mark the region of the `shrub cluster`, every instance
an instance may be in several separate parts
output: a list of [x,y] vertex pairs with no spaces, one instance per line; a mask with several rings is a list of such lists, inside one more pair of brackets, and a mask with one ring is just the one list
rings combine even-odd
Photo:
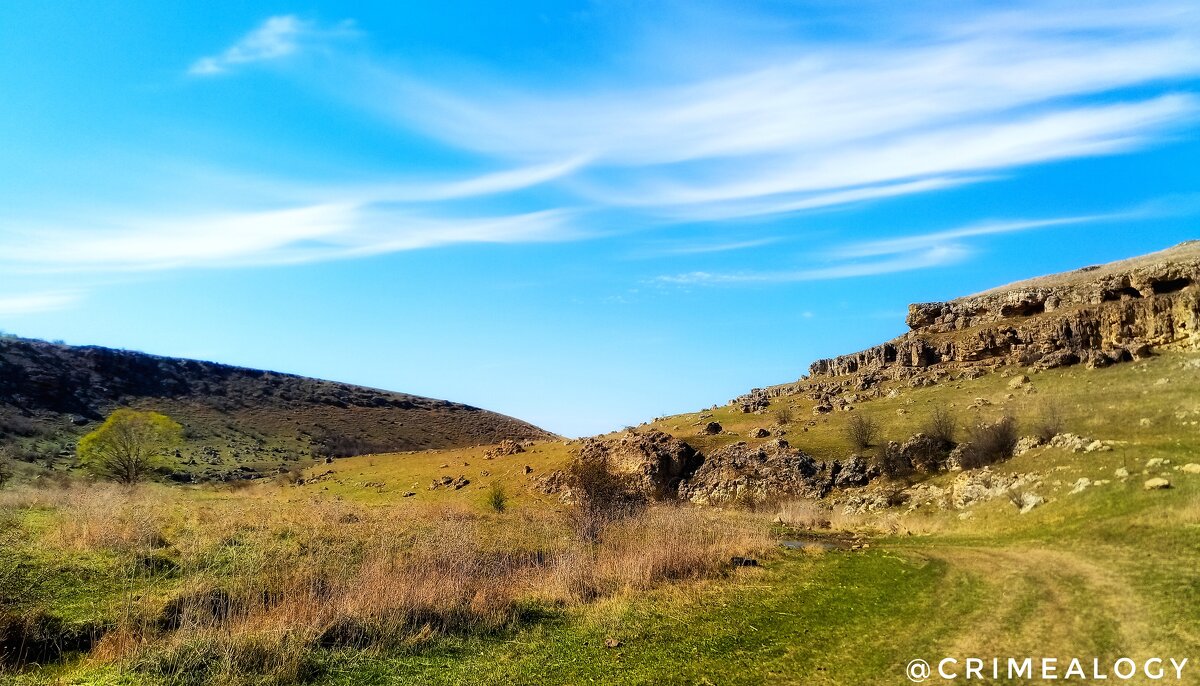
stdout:
[[962,469],[970,469],[992,464],[1011,458],[1019,437],[1016,421],[1012,416],[1007,415],[994,422],[978,424],[969,430],[967,447],[962,456]]
[[852,449],[856,451],[862,451],[874,444],[880,433],[879,423],[873,418],[860,412],[854,412],[850,417],[844,429],[845,435]]

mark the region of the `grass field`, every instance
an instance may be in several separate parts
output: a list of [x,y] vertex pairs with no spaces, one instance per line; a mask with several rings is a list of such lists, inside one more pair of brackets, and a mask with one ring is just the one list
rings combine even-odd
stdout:
[[[995,473],[1037,474],[1030,487],[1047,501],[1024,515],[1004,496],[958,510],[930,501],[863,516],[829,512],[830,527],[811,532],[787,513],[813,511],[812,503],[764,505],[757,511],[662,507],[611,527],[597,548],[573,539],[566,507],[533,488],[535,479],[568,461],[572,447],[559,442],[540,443],[521,454],[486,459],[484,448],[351,458],[309,469],[305,485],[263,484],[241,489],[142,487],[133,492],[82,484],[63,489],[13,489],[0,493],[0,589],[5,615],[66,640],[104,632],[88,653],[68,651],[62,660],[0,675],[0,684],[86,683],[577,684],[899,684],[913,658],[1057,657],[1101,660],[1192,657],[1181,684],[1200,681],[1200,527],[1200,475],[1180,468],[1200,458],[1200,354],[1168,354],[1103,370],[1069,369],[1030,374],[1030,383],[1010,389],[1015,370],[924,388],[895,387],[898,396],[859,403],[855,410],[877,418],[883,440],[903,440],[920,429],[935,407],[950,407],[961,425],[1011,412],[1028,432],[1051,402],[1061,409],[1067,431],[1111,442],[1111,450],[1087,453],[1040,447],[992,468]],[[758,426],[783,429],[789,442],[825,460],[850,454],[842,431],[847,411],[814,418],[811,400],[795,397],[776,400],[765,415],[744,414],[731,407],[661,420],[656,425],[704,448],[741,439]],[[789,550],[777,544],[791,537],[839,542],[838,546]],[[510,503],[504,512],[493,511],[486,498],[494,481],[502,484]],[[206,610],[219,587],[237,609],[218,617]],[[428,489],[441,476],[469,478],[466,487]],[[1156,475],[1170,479],[1170,489],[1144,491],[1143,481]],[[715,418],[727,433],[700,437],[700,426]],[[758,567],[729,566],[733,555],[754,556]],[[958,475],[941,473],[924,484],[949,487]],[[793,420],[776,427],[778,407],[788,406]],[[1110,683],[1161,683],[1144,677]],[[1080,478],[1102,483],[1075,490]],[[1033,683],[1001,679],[979,683]]]

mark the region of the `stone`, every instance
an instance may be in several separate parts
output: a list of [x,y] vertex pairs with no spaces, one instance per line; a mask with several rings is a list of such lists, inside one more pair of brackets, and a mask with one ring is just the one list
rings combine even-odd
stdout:
[[1161,467],[1166,464],[1166,460],[1162,458],[1151,458],[1146,461],[1145,466],[1146,469],[1153,469]]
[[1040,436],[1025,436],[1018,439],[1013,452],[1014,456],[1020,456],[1044,444]]
[[936,473],[944,467],[952,446],[932,437],[922,433],[914,435],[897,448],[899,452],[913,467],[917,472],[929,474]]
[[1019,388],[1025,384],[1030,383],[1030,380],[1028,376],[1022,374],[1011,379],[1008,383],[1008,388],[1015,389]]
[[714,421],[710,421],[702,428],[702,433],[710,435],[720,434],[723,430],[722,425],[718,422]]
[[498,444],[485,452],[485,459],[490,459],[524,453],[525,449],[519,442],[509,439],[504,439]]
[[1114,471],[1115,476],[1120,479],[1125,479],[1129,477],[1130,473],[1127,468],[1123,467],[1119,467]]
[[1092,485],[1091,480],[1085,477],[1081,477],[1073,483],[1070,494],[1076,494],[1085,490]]
[[1044,503],[1045,499],[1041,496],[1034,493],[1026,492],[1018,493],[1014,498],[1014,503],[1018,508],[1019,514],[1025,514]]
[[831,482],[833,487],[843,489],[853,487],[860,487],[866,485],[879,476],[879,469],[866,457],[859,455],[853,455],[847,459],[839,462],[835,461],[830,467]]
[[1179,468],[1184,472],[1192,474],[1200,474],[1200,464],[1194,463],[1188,463]]
[[969,442],[965,442],[959,444],[952,449],[948,455],[944,466],[947,471],[961,471],[963,467],[964,456],[971,446]]
[[768,438],[771,434],[769,430],[764,428],[759,427],[751,430],[748,435],[752,438]]
[[1143,490],[1162,490],[1171,488],[1171,484],[1169,480],[1159,477],[1155,477],[1145,481],[1143,485]]
[[608,649],[612,649],[620,647],[623,643],[619,640],[611,637],[605,639],[604,643],[604,647]]

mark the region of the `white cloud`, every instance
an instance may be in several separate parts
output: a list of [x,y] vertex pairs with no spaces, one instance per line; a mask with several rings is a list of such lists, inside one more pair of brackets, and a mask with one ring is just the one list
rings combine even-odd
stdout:
[[658,277],[657,283],[675,285],[777,283],[840,279],[877,275],[943,266],[962,261],[973,252],[960,241],[967,238],[1105,221],[1140,216],[1136,211],[1102,215],[983,223],[923,234],[886,239],[853,242],[825,251],[824,257],[833,263],[792,270],[717,273],[695,272]]
[[765,55],[758,67],[661,86],[661,81],[626,79],[621,88],[539,88],[494,81],[455,88],[453,76],[426,81],[379,67],[367,68],[352,87],[365,104],[449,144],[485,155],[524,160],[586,156],[592,160],[570,187],[592,203],[639,208],[660,216],[715,220],[790,212],[977,183],[1020,166],[1138,150],[1200,117],[1200,100],[1170,88],[1200,74],[1200,11],[1179,2],[1152,2],[1070,11],[1063,6],[1025,7],[1019,12],[950,12],[930,19],[920,38],[869,43],[748,45],[741,55]]
[[906,236],[889,239],[857,242],[835,248],[830,254],[843,259],[889,255],[922,250],[948,243],[956,239],[988,235],[1021,232],[1037,229],[1101,221],[1109,221],[1134,216],[1134,213],[1114,213],[1116,214],[1047,219],[998,222],[989,222],[919,235]]
[[[179,213],[101,212],[92,209],[52,221],[32,219],[0,221],[0,265],[12,271],[147,271],[193,266],[236,266],[286,264],[349,258],[462,243],[517,243],[567,240],[585,235],[573,221],[580,212],[558,208],[486,215],[450,211],[444,201],[477,198],[532,188],[570,173],[584,161],[578,159],[516,168],[440,183],[391,182],[344,186],[313,187],[301,184],[264,184],[263,194],[282,209],[233,209]],[[254,181],[242,179],[239,185],[252,188]]]
[[78,302],[81,297],[79,293],[71,291],[57,291],[53,292],[31,293],[13,295],[0,295],[0,316],[13,316],[39,313],[64,309]]
[[188,73],[195,76],[211,76],[225,72],[236,66],[279,59],[296,53],[303,48],[319,41],[352,34],[352,23],[344,22],[331,28],[322,28],[314,22],[301,19],[294,15],[272,16],[222,52],[196,60],[188,69]]
[[103,227],[82,219],[78,225],[30,227],[27,231],[0,236],[0,265],[11,264],[14,271],[139,271],[201,266],[211,267],[292,264],[358,257],[462,243],[513,243],[564,240],[578,235],[566,210],[549,210],[502,216],[454,218],[424,215],[412,211],[350,204],[338,205],[317,205],[273,211],[252,211],[201,216],[169,216],[110,218]]
[[778,271],[722,273],[694,272],[679,275],[658,277],[658,282],[665,284],[684,285],[703,285],[777,283],[832,280],[877,275],[942,266],[960,261],[969,255],[969,251],[963,246],[951,244],[933,247],[889,258],[864,262],[847,262],[828,266]]

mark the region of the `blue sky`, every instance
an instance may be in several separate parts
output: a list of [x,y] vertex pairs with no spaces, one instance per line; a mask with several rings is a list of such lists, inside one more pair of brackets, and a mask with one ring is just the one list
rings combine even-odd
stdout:
[[955,297],[1026,277],[1132,256],[1200,236],[1200,8],[1189,2],[1086,3],[566,2],[52,3],[12,0],[0,7],[0,328],[17,334],[275,369],[467,402],[518,416],[567,435],[588,434],[725,401],[752,387],[794,380],[818,357],[850,352],[902,333],[906,303]]

